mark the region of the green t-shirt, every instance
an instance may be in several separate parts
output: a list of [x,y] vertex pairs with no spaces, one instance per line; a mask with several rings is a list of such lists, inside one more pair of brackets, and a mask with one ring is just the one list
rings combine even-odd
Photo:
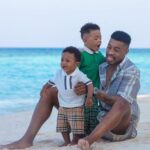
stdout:
[[86,51],[81,51],[81,61],[79,67],[80,70],[88,76],[88,78],[92,80],[94,87],[100,88],[99,87],[99,65],[104,62],[105,59],[101,52],[99,52],[91,54]]

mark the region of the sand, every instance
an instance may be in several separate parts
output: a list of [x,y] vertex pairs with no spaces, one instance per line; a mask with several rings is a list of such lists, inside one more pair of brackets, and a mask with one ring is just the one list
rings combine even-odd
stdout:
[[[146,150],[150,149],[150,118],[149,120],[150,113],[149,108],[150,110],[150,95],[139,95],[138,98],[138,103],[140,107],[141,111],[141,115],[140,122],[138,126],[138,136],[134,139],[132,139],[120,142],[110,142],[102,140],[100,140],[94,143],[91,147],[92,150],[142,150]],[[9,115],[1,116],[0,117],[0,145],[2,144],[6,144],[14,141],[20,138],[24,133],[28,126],[33,112],[21,112]],[[56,133],[56,122],[57,110],[54,109],[51,117],[43,126],[40,130],[34,141],[34,145],[26,150],[78,150],[80,149],[76,146],[70,146],[61,148],[57,146],[64,142],[63,141],[63,140],[60,133]]]

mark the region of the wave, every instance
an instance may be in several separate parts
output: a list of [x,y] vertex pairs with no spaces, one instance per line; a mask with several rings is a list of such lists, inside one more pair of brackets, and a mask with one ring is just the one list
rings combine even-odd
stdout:
[[2,99],[4,100],[0,100],[0,115],[4,115],[6,114],[20,112],[34,109],[34,108],[37,103],[37,101],[32,99],[16,99],[18,100],[14,99],[10,100],[11,99],[6,100]]

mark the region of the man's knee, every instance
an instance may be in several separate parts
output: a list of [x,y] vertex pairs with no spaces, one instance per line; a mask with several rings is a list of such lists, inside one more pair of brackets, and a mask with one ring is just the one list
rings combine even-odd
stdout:
[[41,96],[40,101],[40,102],[45,103],[50,106],[54,105],[55,107],[55,104],[57,108],[58,102],[57,93],[58,93],[56,88],[48,88],[44,95]]
[[119,112],[125,114],[123,115],[127,114],[130,114],[131,110],[129,102],[125,101],[127,100],[124,100],[117,102],[117,109]]

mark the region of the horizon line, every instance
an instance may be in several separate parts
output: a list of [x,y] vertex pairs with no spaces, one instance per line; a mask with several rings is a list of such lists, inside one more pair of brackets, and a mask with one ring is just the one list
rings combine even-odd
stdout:
[[[45,49],[56,48],[58,49],[59,48],[61,49],[66,47],[67,46],[62,47],[43,47],[45,46],[41,47],[35,47],[34,46],[32,47],[33,46],[29,47],[24,46],[26,47],[23,47],[19,46],[21,47],[15,46],[11,47],[0,47],[0,49],[16,49],[14,48],[18,49],[21,48],[19,49],[23,48],[22,49],[24,48],[28,49],[33,48],[34,49],[41,48]],[[128,49],[150,49],[150,47],[131,47]],[[105,47],[101,47],[100,49],[107,49]],[[83,47],[79,47],[77,48],[81,48]],[[77,47],[76,45],[75,47]]]

